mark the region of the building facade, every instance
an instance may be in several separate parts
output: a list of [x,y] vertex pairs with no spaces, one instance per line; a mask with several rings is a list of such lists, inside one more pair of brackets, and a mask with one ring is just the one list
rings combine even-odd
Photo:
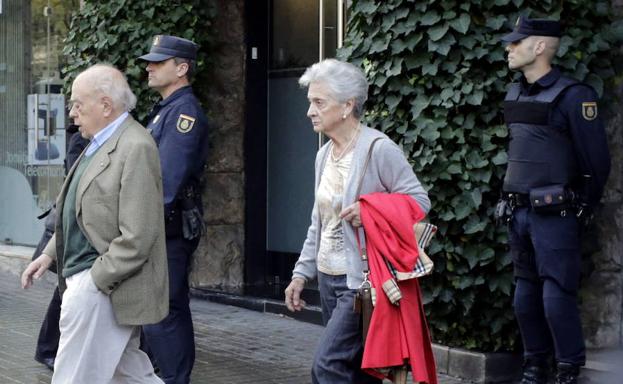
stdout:
[[[280,300],[305,237],[313,202],[314,156],[323,140],[313,130],[306,116],[307,104],[306,93],[296,82],[306,67],[322,58],[333,57],[341,41],[349,3],[342,0],[215,0],[218,5],[217,41],[207,107],[213,123],[208,164],[204,177],[203,190],[207,230],[194,257],[191,283],[196,289]],[[69,12],[79,6],[79,2],[57,2],[51,13],[48,0],[0,0],[0,244],[34,246],[44,227],[36,217],[52,204],[62,182],[66,132],[69,121],[64,98],[61,93],[62,39],[67,30]],[[607,207],[598,219],[599,251],[593,257],[594,267],[582,290],[584,324],[589,345],[599,347],[620,345],[623,339],[623,240],[621,234],[623,211],[621,110],[609,117],[608,131],[613,155],[613,169],[604,200]],[[313,286],[306,293],[310,302],[318,301]]]

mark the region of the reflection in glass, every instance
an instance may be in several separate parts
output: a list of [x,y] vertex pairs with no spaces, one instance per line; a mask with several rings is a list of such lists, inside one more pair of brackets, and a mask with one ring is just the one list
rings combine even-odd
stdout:
[[319,44],[318,25],[319,4],[317,0],[272,0],[271,5],[271,52],[270,69],[302,69],[318,61],[318,48]]
[[65,155],[65,131],[67,120],[62,91],[63,81],[60,70],[63,65],[62,46],[68,30],[70,12],[79,8],[80,0],[3,0],[0,18],[0,117],[0,208],[0,243],[35,245],[44,227],[36,216],[51,205],[59,191],[63,180],[63,162]]

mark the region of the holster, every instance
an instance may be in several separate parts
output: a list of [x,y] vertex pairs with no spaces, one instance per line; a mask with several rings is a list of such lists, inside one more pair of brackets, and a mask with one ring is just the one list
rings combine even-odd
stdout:
[[168,237],[177,237],[181,236],[185,239],[190,240],[197,238],[204,232],[205,226],[201,209],[200,208],[200,201],[197,189],[193,185],[188,185],[182,189],[180,196],[176,199],[175,206],[165,221],[165,229]]
[[497,225],[505,224],[511,220],[513,211],[512,206],[509,200],[505,199],[500,199],[498,202],[494,213],[494,217]]

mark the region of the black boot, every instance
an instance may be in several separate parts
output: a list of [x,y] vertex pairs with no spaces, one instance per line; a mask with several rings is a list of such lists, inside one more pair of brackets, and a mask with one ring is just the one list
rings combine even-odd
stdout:
[[569,363],[558,362],[557,367],[556,384],[578,384],[578,378],[580,370],[580,366]]
[[527,361],[524,363],[522,379],[520,384],[547,384],[547,380],[548,372],[547,364],[542,362]]

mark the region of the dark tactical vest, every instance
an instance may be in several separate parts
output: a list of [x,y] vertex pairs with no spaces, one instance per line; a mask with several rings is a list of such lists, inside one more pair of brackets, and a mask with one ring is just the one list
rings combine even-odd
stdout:
[[512,84],[506,96],[504,103],[504,113],[505,121],[510,131],[510,140],[508,152],[508,164],[503,187],[503,191],[527,194],[532,188],[558,184],[569,185],[577,176],[578,168],[570,133],[566,130],[550,125],[550,116],[558,97],[569,87],[580,83],[573,79],[561,76],[553,85],[534,95],[521,95],[521,87],[519,83]]

